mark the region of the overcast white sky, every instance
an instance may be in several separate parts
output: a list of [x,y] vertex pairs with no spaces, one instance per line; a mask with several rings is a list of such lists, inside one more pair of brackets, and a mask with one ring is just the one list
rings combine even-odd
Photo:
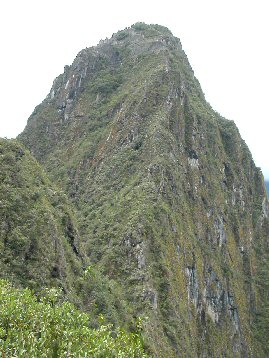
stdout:
[[110,36],[114,33],[138,21],[163,25],[169,28],[175,36],[180,38],[184,49],[207,98],[214,109],[227,118],[235,121],[243,137],[249,146],[257,165],[261,167],[265,175],[269,180],[268,102],[269,70],[269,0],[170,0],[162,1],[144,0],[126,1],[120,0],[108,1],[72,0],[2,0],[0,6],[1,54],[0,58],[1,78],[0,94],[1,102],[0,137],[14,137],[22,131],[26,124],[27,119],[36,105],[40,103],[48,93],[55,77],[63,72],[64,65],[71,64],[77,53],[83,48],[97,44],[99,40]]

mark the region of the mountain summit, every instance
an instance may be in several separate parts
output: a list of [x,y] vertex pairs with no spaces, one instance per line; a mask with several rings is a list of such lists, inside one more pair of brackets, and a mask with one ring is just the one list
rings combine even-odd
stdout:
[[[116,312],[123,310],[128,318],[145,316],[145,342],[152,355],[159,357],[251,357],[266,356],[266,351],[261,342],[266,339],[262,310],[266,311],[266,278],[268,254],[268,224],[269,206],[261,172],[256,168],[249,151],[233,122],[225,119],[215,112],[207,102],[178,39],[166,27],[137,23],[90,48],[86,48],[79,53],[71,66],[66,66],[63,74],[56,78],[48,95],[34,111],[19,138],[45,168],[51,180],[67,194],[77,212],[80,237],[80,249],[96,269],[116,287],[121,298],[121,305],[113,308]],[[102,308],[109,318],[111,313],[105,304]]]

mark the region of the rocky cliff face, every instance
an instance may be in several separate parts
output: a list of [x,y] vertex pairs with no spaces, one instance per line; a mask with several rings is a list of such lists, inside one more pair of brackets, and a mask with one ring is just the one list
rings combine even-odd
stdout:
[[153,354],[160,357],[182,357],[250,357],[264,354],[254,339],[253,326],[258,304],[266,299],[260,293],[263,284],[257,285],[261,257],[265,260],[268,252],[268,221],[269,207],[261,172],[255,167],[249,151],[234,123],[223,118],[213,110],[206,101],[179,41],[165,27],[138,23],[91,48],[81,51],[71,66],[66,66],[64,73],[55,80],[48,96],[33,112],[24,131],[19,138],[45,167],[51,179],[67,193],[78,210],[83,252],[95,266],[112,282],[124,288],[120,295],[133,316],[142,315],[149,317],[145,324],[147,345]]

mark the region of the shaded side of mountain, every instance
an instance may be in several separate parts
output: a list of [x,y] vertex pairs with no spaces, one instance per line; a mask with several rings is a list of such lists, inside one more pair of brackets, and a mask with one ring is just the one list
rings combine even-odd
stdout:
[[261,293],[264,281],[257,284],[257,278],[262,276],[260,260],[268,255],[268,202],[261,172],[255,167],[250,153],[233,122],[225,119],[215,112],[206,101],[179,41],[164,27],[138,23],[91,48],[81,51],[72,65],[65,68],[65,72],[55,80],[49,95],[33,112],[24,131],[19,138],[45,167],[51,179],[67,192],[78,212],[83,251],[99,271],[122,288],[122,298],[134,316],[143,315],[149,317],[146,324],[147,342],[153,354],[159,357],[187,356],[191,357],[254,356],[263,352],[258,337],[254,338],[253,329],[257,308],[265,299]]

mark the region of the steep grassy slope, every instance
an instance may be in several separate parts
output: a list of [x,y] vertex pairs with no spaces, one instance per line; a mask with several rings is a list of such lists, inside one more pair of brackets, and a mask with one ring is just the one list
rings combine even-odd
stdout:
[[29,287],[37,291],[41,291],[45,288],[52,287],[62,288],[66,297],[78,306],[91,312],[91,321],[95,326],[98,321],[98,315],[102,314],[109,323],[124,323],[128,318],[128,311],[121,302],[121,289],[106,277],[94,266],[89,266],[89,260],[85,256],[80,245],[75,213],[70,202],[64,194],[52,184],[42,168],[24,147],[16,141],[0,139],[0,222],[0,278],[6,278],[17,286]]
[[0,139],[0,164],[1,168],[0,179],[0,204],[1,208],[0,215],[0,242],[1,246],[0,269],[1,277],[7,277],[18,284],[30,286],[35,289],[55,285],[63,287],[67,292],[72,290],[75,277],[79,275],[82,266],[80,254],[78,233],[74,222],[72,210],[68,206],[67,199],[62,193],[58,193],[47,177],[44,171],[28,151],[15,141]]
[[146,327],[149,348],[159,357],[186,356],[190,357],[251,356],[262,354],[258,345],[254,344],[252,326],[258,302],[261,298],[256,281],[259,266],[256,250],[263,245],[264,253],[268,252],[267,239],[268,204],[261,172],[255,167],[250,154],[235,125],[218,115],[205,100],[204,96],[178,40],[167,29],[157,25],[148,26],[139,23],[114,35],[112,39],[100,42],[98,46],[81,51],[71,66],[55,80],[49,95],[34,111],[20,139],[45,166],[51,178],[66,191],[78,210],[83,250],[100,271],[123,288],[122,297],[134,315],[148,315]]

